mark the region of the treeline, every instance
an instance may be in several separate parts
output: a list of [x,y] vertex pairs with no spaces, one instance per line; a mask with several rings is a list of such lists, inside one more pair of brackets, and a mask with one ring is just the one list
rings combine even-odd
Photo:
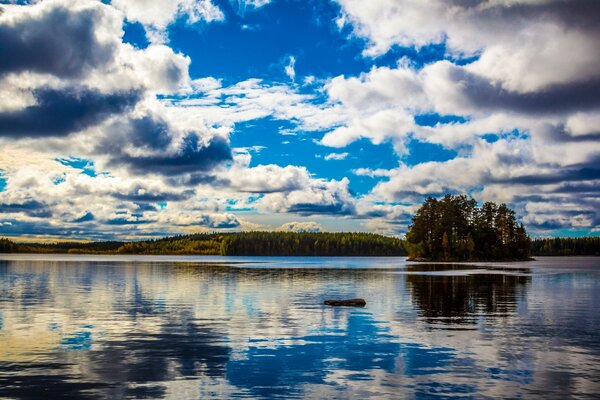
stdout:
[[270,256],[401,256],[406,255],[402,241],[397,238],[368,233],[316,233],[302,232],[298,233],[288,232],[242,232],[224,236],[221,246],[221,255]]
[[470,199],[463,195],[447,195],[441,199],[428,198],[413,217],[412,223],[406,236],[406,245],[410,259],[422,259],[440,261],[489,260],[524,260],[529,258],[531,242],[522,224],[517,224],[515,213],[504,204],[498,205],[492,202],[486,202],[479,208],[475,199]]
[[[0,253],[61,253],[96,254],[137,254],[160,255],[248,255],[281,256],[403,256],[407,254],[412,258],[436,259],[435,253],[427,253],[423,250],[433,248],[435,243],[412,242],[369,233],[295,233],[273,232],[240,232],[238,233],[208,233],[176,236],[159,239],[134,242],[124,242],[118,241],[82,243],[78,242],[44,243],[17,243],[5,238],[0,238]],[[498,254],[498,244],[494,241],[483,243],[479,242],[481,236],[467,232],[466,239],[458,235],[459,230],[455,228],[442,232],[438,259],[458,260],[473,259],[518,259],[518,257],[502,258],[485,257],[485,251],[490,251],[494,254]],[[530,254],[534,256],[555,256],[600,255],[600,237],[583,237],[581,238],[563,238],[535,239],[530,242]],[[408,237],[414,240],[417,236],[412,233]],[[411,232],[416,228],[413,222]],[[456,254],[463,254],[460,259]]]
[[532,254],[542,256],[570,256],[579,255],[600,256],[600,237],[582,237],[578,238],[556,238],[534,239],[532,242]]
[[[43,243],[15,243],[7,239],[0,239],[0,253],[35,253],[48,254],[53,253],[57,254],[66,253],[95,254],[111,254],[116,253],[117,249],[125,244],[125,242],[112,241],[100,242],[65,242]],[[3,243],[11,243],[8,245]]]
[[207,233],[176,236],[153,240],[130,242],[56,243],[48,244],[17,244],[5,239],[1,243],[0,252],[41,253],[77,253],[100,254],[139,254],[162,255],[252,255],[275,256],[401,256],[406,255],[401,239],[368,233],[325,233],[261,232],[239,232],[235,233]]
[[203,234],[182,235],[153,240],[125,243],[116,250],[116,254],[141,254],[162,255],[166,254],[173,255],[221,255],[221,247],[224,235],[212,233],[202,233]]

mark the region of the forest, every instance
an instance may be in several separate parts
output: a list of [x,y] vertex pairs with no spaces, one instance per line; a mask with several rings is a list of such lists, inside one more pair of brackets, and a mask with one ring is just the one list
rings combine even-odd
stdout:
[[479,208],[475,200],[464,195],[447,195],[440,200],[429,197],[419,209],[413,218],[406,236],[405,245],[408,251],[409,259],[418,260],[443,261],[492,260],[528,260],[531,252],[531,242],[523,225],[517,223],[515,212],[503,204],[498,205],[492,202],[486,202]]
[[252,256],[256,255],[273,256],[402,256],[406,255],[402,241],[397,238],[368,233],[317,233],[301,232],[297,233],[287,232],[242,232],[225,236],[221,244],[221,255],[241,255]]
[[0,239],[0,252],[35,253],[76,253],[99,254],[199,255],[253,255],[276,256],[406,256],[402,240],[397,238],[368,233],[352,233],[264,232],[236,232],[234,233],[204,233],[176,236],[153,240],[129,242],[54,243],[46,244],[18,244],[6,239]]

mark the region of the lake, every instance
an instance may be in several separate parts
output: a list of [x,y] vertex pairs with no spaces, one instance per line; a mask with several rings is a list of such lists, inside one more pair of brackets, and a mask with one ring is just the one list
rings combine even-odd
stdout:
[[[243,398],[588,398],[600,396],[600,257],[539,257],[536,261],[515,263],[427,264],[408,263],[402,258],[310,258],[37,255],[0,255],[0,397],[27,399],[74,398],[172,398],[176,399]],[[324,306],[323,300],[362,297],[368,302],[365,308]]]

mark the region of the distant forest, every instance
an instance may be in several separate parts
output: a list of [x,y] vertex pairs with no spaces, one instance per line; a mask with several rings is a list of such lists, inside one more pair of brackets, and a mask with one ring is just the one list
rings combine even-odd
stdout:
[[600,237],[581,237],[579,238],[556,238],[534,239],[532,242],[531,250],[533,255],[544,256],[563,256],[582,255],[600,256]]
[[368,233],[257,232],[238,232],[236,233],[207,233],[177,236],[153,240],[130,242],[57,243],[45,244],[18,244],[6,239],[0,239],[0,252],[35,253],[135,254],[166,255],[232,255],[295,256],[406,256],[402,240],[397,238]]

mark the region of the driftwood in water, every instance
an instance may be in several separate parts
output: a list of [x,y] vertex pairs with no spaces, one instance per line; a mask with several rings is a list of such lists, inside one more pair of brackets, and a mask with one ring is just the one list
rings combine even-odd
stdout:
[[335,306],[348,306],[363,307],[366,305],[366,301],[364,299],[356,298],[358,299],[336,300],[325,300],[324,304],[326,305]]

